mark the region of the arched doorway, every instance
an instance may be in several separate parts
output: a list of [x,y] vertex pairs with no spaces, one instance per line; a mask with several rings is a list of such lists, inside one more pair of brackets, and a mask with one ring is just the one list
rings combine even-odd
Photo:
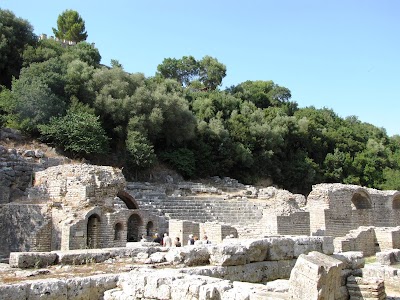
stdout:
[[355,209],[359,210],[360,209],[372,209],[371,202],[367,193],[363,191],[358,191],[354,193],[351,200],[353,205]]
[[93,214],[88,218],[87,229],[87,247],[90,249],[100,248],[99,240],[100,236],[100,218],[97,214]]
[[398,194],[394,196],[393,199],[392,205],[392,209],[400,209],[400,194]]
[[154,230],[154,225],[152,221],[149,221],[146,226],[146,236],[153,236]]
[[115,223],[114,234],[114,240],[122,240],[122,233],[123,227],[121,223],[117,223],[116,225]]
[[128,221],[127,230],[127,242],[136,242],[140,240],[139,237],[139,227],[142,226],[142,221],[139,215],[135,214],[133,214],[129,217]]
[[117,195],[126,205],[128,209],[139,209],[139,207],[135,199],[128,193],[122,190],[120,191],[119,191]]

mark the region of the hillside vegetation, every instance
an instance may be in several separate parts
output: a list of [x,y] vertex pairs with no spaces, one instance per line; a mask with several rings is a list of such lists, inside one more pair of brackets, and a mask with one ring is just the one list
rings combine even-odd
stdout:
[[[0,34],[3,40],[0,45],[0,126],[16,128],[33,137],[61,149],[74,158],[84,158],[102,164],[112,164],[123,168],[128,179],[134,179],[139,173],[160,163],[168,165],[188,179],[202,178],[215,175],[235,177],[244,183],[256,184],[267,180],[277,186],[298,193],[309,193],[312,184],[324,182],[339,182],[383,189],[400,189],[400,136],[389,137],[384,129],[359,121],[356,116],[341,118],[332,109],[300,108],[291,98],[290,90],[271,81],[247,81],[223,90],[219,88],[226,73],[226,67],[215,58],[208,56],[198,59],[191,56],[165,59],[159,64],[154,76],[148,77],[141,73],[127,73],[117,60],[113,60],[110,68],[100,64],[101,54],[94,46],[84,41],[85,34],[74,33],[67,36],[80,36],[77,45],[66,46],[52,39],[39,40],[32,32],[32,26],[9,11],[0,9]],[[74,14],[80,23],[80,30],[85,30],[78,13]],[[64,32],[59,27],[58,34]]]

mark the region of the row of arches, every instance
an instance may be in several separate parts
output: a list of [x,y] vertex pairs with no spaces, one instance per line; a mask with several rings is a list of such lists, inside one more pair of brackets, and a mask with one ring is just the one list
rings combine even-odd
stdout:
[[[143,221],[140,215],[133,213],[128,219],[125,225],[121,222],[117,222],[113,227],[114,233],[114,241],[124,241],[126,237],[126,242],[135,242],[140,241],[141,233],[151,237],[154,233],[154,229],[155,227],[153,221],[148,221],[145,227],[143,227]],[[97,214],[93,214],[88,218],[87,225],[87,247],[91,249],[100,248],[101,244],[100,242],[101,238],[101,217]],[[126,236],[123,235],[126,233]]]
[[[359,190],[353,194],[351,201],[355,209],[372,209],[372,205],[370,197],[365,191],[361,190]],[[398,193],[393,196],[391,208],[394,209],[400,209],[400,193]]]

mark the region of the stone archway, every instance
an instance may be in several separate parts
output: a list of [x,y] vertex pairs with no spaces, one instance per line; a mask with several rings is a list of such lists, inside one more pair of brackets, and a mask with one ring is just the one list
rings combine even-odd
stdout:
[[114,229],[114,240],[122,240],[122,236],[123,226],[121,223],[116,223]]
[[100,242],[99,244],[100,234],[100,224],[101,220],[99,216],[97,214],[93,214],[88,218],[87,227],[87,247],[90,249],[100,248]]
[[152,221],[149,221],[146,226],[146,236],[153,236],[154,232],[154,225]]
[[117,197],[119,197],[126,205],[128,209],[139,209],[139,207],[136,201],[130,194],[125,191],[122,190],[117,193]]
[[356,210],[363,209],[370,209],[372,208],[371,201],[369,196],[365,191],[359,190],[353,194],[353,195],[351,200],[353,205]]
[[139,231],[139,227],[142,226],[143,223],[141,217],[137,214],[133,214],[129,217],[127,225],[127,242],[136,242],[140,240]]
[[400,193],[396,193],[398,194],[394,195],[392,202],[392,209],[400,209]]

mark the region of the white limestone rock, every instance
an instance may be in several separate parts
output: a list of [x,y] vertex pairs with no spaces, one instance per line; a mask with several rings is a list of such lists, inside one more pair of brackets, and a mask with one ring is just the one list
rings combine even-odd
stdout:
[[30,285],[29,284],[25,282],[26,283],[12,284],[1,284],[0,287],[0,300],[22,299],[28,299],[28,293]]
[[349,252],[333,253],[332,257],[339,260],[343,262],[343,268],[346,269],[353,269],[351,270],[359,269],[363,268],[365,264],[365,259],[363,256],[363,252],[357,251],[347,251]]
[[269,240],[265,239],[261,239],[256,240],[244,240],[239,243],[242,245],[246,248],[246,255],[247,263],[256,262],[258,262],[266,260],[267,255],[270,243]]
[[294,242],[294,257],[298,258],[300,254],[307,254],[310,252],[315,251],[322,252],[322,245],[324,243],[320,240],[314,239],[313,237],[305,236],[296,236],[292,238]]
[[210,264],[214,265],[223,266],[231,266],[242,265],[246,264],[247,258],[247,250],[245,246],[238,244],[218,244],[211,247],[207,247],[210,254]]
[[186,246],[184,247],[173,247],[169,249],[165,256],[166,261],[176,265],[179,264],[183,264],[187,266],[193,266],[204,265],[209,263],[210,255],[209,251],[206,249],[209,247],[197,246]]
[[289,280],[283,279],[280,279],[272,281],[266,283],[266,287],[267,291],[283,293],[288,292],[289,288]]
[[266,260],[288,260],[293,258],[294,256],[294,241],[292,238],[278,237],[277,237],[266,238],[269,242],[269,246],[267,255]]
[[[35,281],[31,282],[28,293],[28,299],[36,300],[40,300],[44,299],[49,300],[68,300],[67,293],[68,293],[67,288],[67,282],[56,279],[49,279],[45,281]],[[15,299],[14,297],[10,299]]]
[[74,250],[55,252],[58,257],[58,263],[68,265],[75,265],[93,263],[97,263],[105,261],[110,258],[110,252],[102,249],[87,249],[85,250]]
[[57,257],[57,253],[45,252],[11,252],[9,258],[9,265],[14,268],[35,268],[46,267],[55,264]]
[[166,253],[161,252],[157,252],[152,254],[145,260],[146,265],[147,264],[162,263],[166,261],[166,257],[165,259]]
[[289,299],[304,300],[304,299],[315,300],[334,300],[339,299],[341,284],[341,273],[343,264],[341,261],[334,258],[318,252],[311,252],[307,255],[300,255],[291,273],[289,281]]

